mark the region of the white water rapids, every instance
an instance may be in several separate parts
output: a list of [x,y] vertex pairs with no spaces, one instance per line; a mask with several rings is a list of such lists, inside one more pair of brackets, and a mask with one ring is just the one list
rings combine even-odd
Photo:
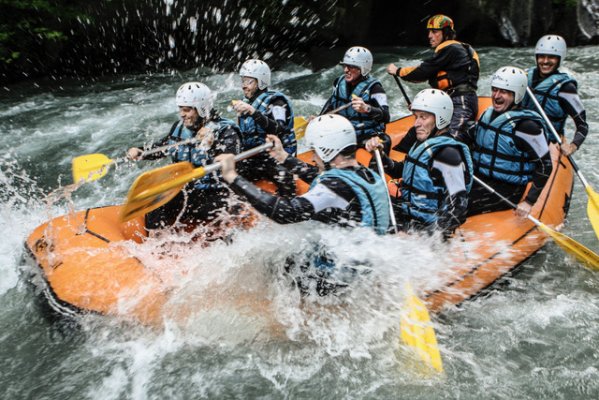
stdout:
[[[159,328],[144,327],[101,316],[83,316],[78,329],[69,329],[47,319],[21,272],[33,267],[24,260],[23,242],[31,231],[46,220],[74,210],[122,202],[130,184],[141,172],[158,166],[151,162],[123,165],[96,182],[81,187],[71,195],[49,203],[45,195],[70,184],[70,162],[74,156],[97,152],[118,158],[129,147],[162,138],[176,118],[174,91],[183,81],[200,80],[218,92],[217,107],[231,119],[230,101],[241,97],[238,75],[196,70],[176,74],[125,76],[89,82],[63,80],[25,83],[0,89],[0,294],[0,392],[7,398],[161,399],[166,398],[464,398],[597,398],[599,394],[598,346],[599,342],[599,272],[591,272],[567,257],[560,248],[551,243],[524,264],[519,273],[494,286],[487,294],[434,318],[446,372],[443,377],[423,377],[398,339],[398,324],[403,298],[403,283],[427,281],[445,267],[447,247],[419,237],[380,237],[364,231],[349,232],[312,223],[281,227],[265,219],[254,230],[237,233],[233,244],[217,243],[208,249],[189,246],[185,237],[168,238],[177,242],[161,260],[161,240],[152,240],[140,246],[125,245],[151,269],[165,269],[176,280],[174,294],[168,304],[173,314],[186,309],[185,320],[166,317]],[[302,307],[298,293],[287,284],[282,271],[284,259],[319,237],[343,261],[371,269],[345,296],[307,300]],[[599,106],[599,47],[571,48],[564,68],[576,77],[590,123],[590,135],[575,157],[592,186],[599,190],[599,118],[595,112]],[[297,115],[316,114],[330,93],[332,80],[341,73],[339,66],[316,73],[291,65],[273,74],[274,87],[290,95]],[[376,53],[373,74],[383,80],[395,118],[409,112],[393,80],[383,72],[387,63],[414,64],[424,55],[422,49],[401,49]],[[482,48],[479,52],[483,64],[478,94],[489,95],[490,74],[505,63],[527,68],[533,60],[532,49]],[[597,251],[599,247],[585,212],[587,197],[577,181],[565,233]],[[426,85],[404,85],[411,97]],[[268,313],[253,312],[268,303]]]

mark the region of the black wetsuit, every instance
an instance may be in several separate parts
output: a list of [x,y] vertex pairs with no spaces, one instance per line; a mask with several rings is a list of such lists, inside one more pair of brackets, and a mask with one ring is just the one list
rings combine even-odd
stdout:
[[468,44],[452,40],[442,42],[436,49],[433,56],[425,60],[416,67],[409,67],[399,68],[396,74],[403,79],[412,82],[421,82],[428,81],[431,87],[446,91],[450,96],[454,105],[454,111],[449,129],[454,137],[461,130],[465,129],[465,125],[470,121],[475,121],[478,111],[478,99],[476,93],[480,70],[477,53]]
[[[287,197],[292,197],[296,191],[294,177],[283,168],[282,168],[271,158],[266,154],[260,154],[239,162],[238,169],[240,174],[253,181],[264,179],[272,180],[276,184],[279,195]],[[289,133],[287,128],[290,116],[291,115],[286,102],[281,98],[275,98],[270,105],[284,110],[284,115],[278,118],[271,112],[268,116],[257,110],[249,117],[254,119],[255,123],[263,129],[268,134],[277,136],[283,141],[285,137]],[[252,105],[256,98],[266,91],[266,90],[258,90],[248,103]]]
[[[216,218],[221,211],[225,211],[229,203],[229,191],[223,185],[220,175],[215,174],[211,177],[209,187],[201,188],[196,187],[195,182],[190,182],[169,202],[147,214],[145,219],[147,229],[155,229],[171,227],[177,222],[181,223],[183,228],[192,228],[200,222],[208,222]],[[210,160],[220,154],[228,153],[237,154],[241,149],[240,132],[235,126],[231,125],[220,131],[213,144],[207,153]],[[160,147],[168,144],[179,122],[175,122],[168,135],[158,142],[152,145],[150,149]],[[145,160],[154,160],[166,157],[167,151],[144,156]],[[195,144],[186,146],[197,146]]]
[[[249,182],[243,176],[238,176],[229,186],[238,194],[244,196],[256,209],[276,222],[283,224],[312,220],[343,226],[358,226],[362,218],[362,211],[360,203],[355,191],[346,183],[340,179],[332,177],[323,179],[307,193],[302,196],[290,198],[282,198],[263,191]],[[303,180],[310,183],[319,175],[318,167],[307,164],[293,157],[289,156],[282,165],[286,169],[293,174],[297,175]],[[362,166],[352,168],[363,178],[370,182],[374,181],[372,171]],[[323,189],[320,185],[326,187],[331,193],[323,202],[322,198],[315,201],[311,194]]]

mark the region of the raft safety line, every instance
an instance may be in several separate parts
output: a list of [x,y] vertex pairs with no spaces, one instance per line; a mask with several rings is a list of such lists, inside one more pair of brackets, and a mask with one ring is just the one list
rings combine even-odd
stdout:
[[[108,239],[99,234],[88,229],[88,218],[89,214],[92,209],[88,208],[86,210],[83,223],[84,223],[85,231],[84,233],[87,233],[107,243],[108,243],[112,242]],[[92,208],[94,209],[98,208],[96,207],[97,208]]]

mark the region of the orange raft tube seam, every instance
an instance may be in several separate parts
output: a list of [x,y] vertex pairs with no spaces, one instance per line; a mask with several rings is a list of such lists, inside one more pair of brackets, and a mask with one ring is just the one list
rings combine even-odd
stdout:
[[[124,243],[140,243],[148,236],[143,225],[143,216],[123,224],[119,222],[120,205],[85,210],[50,220],[34,230],[26,241],[26,247],[37,264],[46,287],[43,292],[56,312],[71,315],[82,311],[131,317],[144,323],[154,323],[160,320],[162,308],[168,299],[169,288],[158,275],[147,268],[136,258],[127,253]],[[448,267],[432,287],[421,287],[417,290],[432,312],[437,312],[475,296],[530,257],[544,245],[547,236],[536,228],[532,222],[518,217],[510,210],[470,217],[457,231],[450,245],[453,255]],[[549,226],[560,227],[565,219],[573,187],[573,171],[571,166],[562,162],[558,148],[552,144],[551,149],[554,171],[531,213]],[[395,146],[412,125],[413,118],[409,116],[389,123],[386,130]],[[367,166],[372,155],[363,150],[358,150],[358,160]],[[481,113],[490,105],[490,98],[480,98]],[[255,215],[247,214],[243,224],[247,228],[252,225]],[[391,156],[396,159],[404,158],[402,153],[392,151]],[[307,185],[300,181],[299,191],[307,191]],[[305,154],[300,157],[306,160],[310,155]],[[389,183],[390,190],[394,188],[395,183]]]

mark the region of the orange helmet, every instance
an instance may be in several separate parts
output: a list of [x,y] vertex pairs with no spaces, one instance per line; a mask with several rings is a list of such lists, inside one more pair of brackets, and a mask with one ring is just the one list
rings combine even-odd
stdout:
[[454,29],[454,24],[452,19],[447,16],[440,14],[432,16],[428,20],[427,25],[427,29],[441,30],[445,28],[448,28],[453,31]]

